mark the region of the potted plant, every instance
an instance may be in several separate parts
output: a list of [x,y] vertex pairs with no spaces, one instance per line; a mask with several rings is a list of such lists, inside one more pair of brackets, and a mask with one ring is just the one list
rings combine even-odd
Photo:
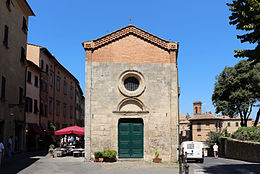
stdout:
[[48,150],[50,154],[50,158],[54,158],[54,154],[55,148],[54,150],[55,147],[52,143],[49,147],[49,150]]
[[94,153],[94,158],[95,156],[94,161],[95,162],[103,162],[104,158],[103,160],[103,153],[99,151],[98,151]]
[[162,158],[159,158],[159,152],[157,151],[156,150],[155,157],[153,160],[153,162],[157,163],[161,163],[162,162]]
[[117,153],[115,150],[105,149],[103,153],[104,160],[107,162],[115,162],[116,161],[116,157]]

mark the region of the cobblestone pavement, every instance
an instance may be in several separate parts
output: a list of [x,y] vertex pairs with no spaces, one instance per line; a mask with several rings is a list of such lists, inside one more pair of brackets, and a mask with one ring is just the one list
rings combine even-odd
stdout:
[[[13,173],[26,174],[53,174],[51,173],[60,174],[77,174],[81,173],[92,174],[149,174],[156,174],[160,173],[165,174],[171,174],[178,173],[178,169],[176,163],[167,163],[165,162],[161,164],[156,164],[151,162],[137,161],[120,161],[113,163],[103,163],[85,162],[84,158],[64,157],[51,159],[48,155],[40,155],[36,154],[34,155],[30,155],[26,157],[20,159],[20,161],[18,157],[13,163],[10,159],[2,169],[0,169],[0,174],[9,174]],[[20,166],[19,163],[25,163],[25,166]],[[27,160],[32,163],[26,163]],[[14,168],[19,167],[16,169]]]

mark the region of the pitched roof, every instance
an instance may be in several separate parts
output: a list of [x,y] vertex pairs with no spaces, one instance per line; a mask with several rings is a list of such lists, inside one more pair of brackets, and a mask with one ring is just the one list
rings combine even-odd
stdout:
[[134,35],[146,41],[159,47],[168,51],[173,50],[178,50],[178,43],[165,40],[150,33],[135,26],[130,24],[130,25],[127,26],[113,32],[94,40],[88,41],[82,43],[83,47],[87,50],[91,50],[99,48],[110,43],[127,36],[130,35]]
[[26,0],[17,0],[18,4],[23,8],[28,16],[35,16],[34,12],[33,11],[30,6]]
[[186,119],[186,115],[182,114],[179,114],[179,120],[185,120]]
[[222,118],[219,118],[209,113],[207,113],[200,115],[196,115],[189,119],[189,121],[200,120],[222,120]]

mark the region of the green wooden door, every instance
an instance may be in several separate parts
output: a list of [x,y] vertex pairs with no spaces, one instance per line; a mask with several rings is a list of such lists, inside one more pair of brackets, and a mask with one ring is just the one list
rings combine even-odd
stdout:
[[118,152],[119,158],[143,158],[143,124],[141,119],[126,119],[121,122],[119,122],[118,131],[119,132],[118,139]]

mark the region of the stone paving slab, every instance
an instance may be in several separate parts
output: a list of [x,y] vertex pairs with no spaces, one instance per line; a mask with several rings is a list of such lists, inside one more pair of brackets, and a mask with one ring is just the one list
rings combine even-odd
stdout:
[[169,174],[178,173],[178,169],[176,163],[169,163],[155,164],[151,162],[137,161],[120,161],[113,163],[104,163],[84,162],[84,158],[64,157],[51,159],[47,154],[45,157],[41,157],[40,159],[30,166],[19,172],[19,174],[49,174],[53,173],[58,174],[77,174],[81,173],[94,174],[133,174],[131,173],[138,174],[158,174],[158,172],[165,174]]

